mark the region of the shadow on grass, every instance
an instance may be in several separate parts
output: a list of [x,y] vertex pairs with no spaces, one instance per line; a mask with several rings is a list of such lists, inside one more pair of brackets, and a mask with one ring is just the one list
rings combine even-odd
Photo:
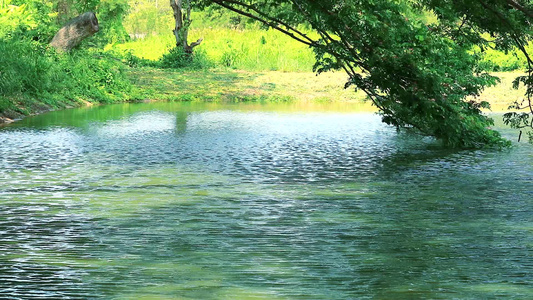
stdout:
[[256,101],[264,99],[264,93],[259,92],[250,94],[249,90],[254,90],[253,80],[262,74],[260,73],[241,72],[228,70],[175,70],[153,69],[144,68],[142,69],[133,69],[129,71],[132,81],[141,91],[141,95],[148,100],[189,101],[237,102],[246,101]]
[[190,69],[172,70],[143,68],[129,70],[133,82],[140,90],[142,99],[154,100],[219,102],[267,102],[274,103],[298,101],[308,101],[327,103],[364,102],[365,96],[361,91],[355,92],[350,89],[344,89],[344,83],[347,79],[345,74],[332,72],[318,76],[312,72],[295,73],[279,72],[275,71],[255,72],[225,69],[214,69],[194,70]]

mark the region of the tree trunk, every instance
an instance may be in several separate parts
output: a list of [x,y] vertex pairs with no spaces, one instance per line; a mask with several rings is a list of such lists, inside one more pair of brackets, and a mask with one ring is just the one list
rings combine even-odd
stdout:
[[92,12],[87,12],[75,18],[66,23],[56,34],[50,44],[50,45],[60,51],[69,51],[73,48],[80,44],[82,40],[90,36],[99,31],[98,21],[95,14]]
[[[191,16],[191,7],[190,0],[174,0],[170,0],[170,5],[172,8],[174,13],[175,25],[173,32],[176,39],[176,47],[182,47],[185,53],[189,54],[189,55],[193,53],[193,48],[200,45],[203,39],[199,39],[195,42],[188,44],[188,30],[191,23],[190,14]],[[185,1],[185,6],[184,8],[183,2]]]

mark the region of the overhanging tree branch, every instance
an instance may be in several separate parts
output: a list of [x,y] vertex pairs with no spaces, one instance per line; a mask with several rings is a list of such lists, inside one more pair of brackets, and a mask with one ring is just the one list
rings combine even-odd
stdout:
[[[526,107],[522,107],[516,103],[509,108],[514,108],[519,110],[528,108],[531,118],[531,122],[527,123],[521,121],[521,114],[506,114],[505,121],[513,127],[519,129],[527,127],[533,128],[533,93],[531,85],[533,84],[533,61],[527,50],[524,46],[525,42],[520,39],[519,34],[516,29],[506,17],[500,12],[494,8],[491,7],[482,0],[479,0],[480,4],[493,13],[501,22],[507,26],[511,32],[510,36],[516,46],[522,53],[526,59],[528,64],[528,80],[524,81],[526,88],[526,93],[527,103]],[[511,0],[506,0],[506,2],[514,8],[522,12],[530,18],[533,18],[533,14],[524,7],[515,1]],[[530,140],[533,141],[533,134],[530,133]]]
[[521,11],[522,12],[528,17],[533,19],[533,12],[529,10],[521,4],[516,1],[512,0],[506,0],[507,3],[514,8]]
[[[275,18],[273,18],[261,12],[256,8],[246,4],[238,1],[218,0],[213,0],[213,2],[219,5],[232,11],[255,20],[258,21],[279,31],[300,42],[309,46],[315,46],[316,42],[300,31],[286,23]],[[259,16],[253,14],[242,9],[237,8],[228,4],[232,4],[240,6],[248,10],[250,10],[258,14]],[[282,28],[281,26],[285,26],[287,29]]]
[[[265,24],[314,49],[317,59],[315,67],[319,72],[343,68],[350,78],[345,87],[352,85],[364,91],[380,111],[384,122],[402,128],[416,128],[421,133],[442,139],[447,145],[465,147],[480,147],[484,145],[506,145],[498,133],[490,129],[491,119],[483,115],[477,104],[464,98],[478,95],[484,86],[494,83],[492,77],[477,74],[476,60],[469,57],[470,46],[484,43],[481,38],[475,39],[465,45],[451,39],[444,32],[432,31],[429,27],[419,26],[405,17],[406,12],[416,13],[418,6],[410,1],[396,1],[384,0],[362,1],[329,0],[325,1],[311,0],[210,0],[215,4]],[[455,1],[420,0],[429,6],[442,5],[458,14],[443,15],[453,23],[455,16],[472,15],[467,11],[461,13],[461,9],[475,9],[479,11],[480,4],[463,0],[465,6],[455,11]],[[502,24],[493,22],[496,34],[501,33],[507,46],[513,31],[504,28],[505,17],[510,17],[510,24],[523,25],[509,11],[501,8],[507,5],[504,0],[499,0],[497,8],[503,11]],[[320,38],[311,39],[296,28],[296,24],[303,21],[310,25]],[[472,29],[476,28],[474,23],[486,20],[475,11],[472,21]],[[473,38],[480,33],[471,31],[458,34]]]

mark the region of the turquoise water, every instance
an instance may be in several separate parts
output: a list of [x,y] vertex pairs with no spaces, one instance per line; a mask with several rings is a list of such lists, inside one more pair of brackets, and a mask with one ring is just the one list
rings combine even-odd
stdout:
[[[533,146],[517,142],[511,150],[452,151],[443,149],[430,139],[398,132],[382,124],[377,116],[347,105],[330,110],[325,107],[308,108],[289,104],[253,105],[155,103],[118,105],[62,111],[29,118],[0,129],[0,298],[11,299],[532,299],[533,259]],[[502,128],[503,134],[516,140],[516,133]]]

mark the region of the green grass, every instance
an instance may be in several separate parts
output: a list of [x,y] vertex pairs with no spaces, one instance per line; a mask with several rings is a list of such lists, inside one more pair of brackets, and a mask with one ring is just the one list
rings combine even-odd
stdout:
[[[256,23],[246,23],[245,18],[228,12],[210,12],[194,12],[192,17],[193,21],[189,36],[189,42],[195,41],[200,38],[204,39],[203,43],[195,49],[198,54],[209,61],[209,66],[228,67],[241,70],[256,71],[311,72],[315,60],[313,51],[306,46],[275,30],[264,30]],[[129,52],[137,57],[157,61],[176,44],[171,29],[173,23],[172,14],[169,7],[165,12],[160,12],[156,30],[147,33],[146,38],[107,47],[124,52]],[[505,52],[492,49],[486,49],[482,52],[477,48],[472,51],[482,54],[482,68],[491,72],[526,70],[527,62],[521,53],[516,50]],[[139,19],[131,20],[127,19],[126,28],[132,30],[141,23],[147,20]],[[312,31],[301,28],[302,31],[312,37],[316,37]],[[533,52],[533,43],[527,46],[529,52]]]
[[[207,28],[192,29],[189,34],[191,42],[199,38],[205,39],[201,45],[195,48],[196,52],[206,57],[213,65],[248,71],[272,71],[295,72],[311,72],[314,62],[314,53],[306,46],[274,30],[262,30],[258,28],[238,29],[232,29],[223,27]],[[165,35],[150,36],[146,38],[114,46],[118,51],[129,52],[137,57],[157,61],[175,45],[174,37],[169,34]]]
[[[171,70],[152,67],[172,67],[173,55],[168,53],[175,45],[174,37],[171,33],[172,15],[167,7],[167,13],[162,14],[158,29],[152,32],[158,34],[126,43],[109,45],[103,50],[76,50],[69,54],[59,54],[52,51],[44,44],[20,39],[0,39],[0,119],[4,117],[16,118],[48,110],[92,104],[147,100],[234,102],[301,102],[323,104],[331,106],[349,102],[363,103],[364,93],[342,88],[347,78],[343,72],[321,74],[317,76],[311,72],[314,62],[314,52],[306,46],[275,30],[262,30],[257,23],[246,23],[240,16],[212,11],[192,14],[194,22],[189,35],[190,42],[203,37],[203,43],[195,49],[195,56],[192,64],[185,68]],[[510,103],[523,97],[524,89],[513,90],[510,83],[519,73],[494,73],[503,80],[499,85],[489,88],[481,95],[481,99],[490,102],[494,111],[505,111]],[[523,62],[511,54],[487,50],[485,56],[487,69],[508,71],[523,67]],[[368,110],[373,110],[367,102],[365,106]],[[302,28],[303,32],[312,33]]]
[[[208,9],[204,11],[194,11],[191,18],[193,22],[189,32],[189,43],[203,37],[203,43],[194,50],[205,55],[212,65],[250,71],[274,71],[297,72],[311,71],[314,63],[314,52],[306,46],[275,30],[263,30],[258,23],[251,23],[244,17],[226,10],[218,10]],[[125,28],[131,33],[146,34],[145,39],[140,39],[124,44],[109,46],[123,52],[129,51],[137,57],[157,61],[175,45],[175,39],[171,31],[174,23],[170,6],[166,5],[159,7],[158,12],[151,4],[145,7],[141,3],[139,7],[134,7],[124,21]],[[317,37],[311,31],[300,28],[310,36]]]
[[[195,49],[196,56],[195,67],[176,71],[162,71],[154,69],[131,70],[135,83],[143,91],[143,97],[151,99],[198,101],[202,99],[208,101],[281,101],[294,100],[324,102],[362,101],[365,97],[362,93],[342,89],[347,77],[342,73],[328,73],[316,77],[311,71],[315,60],[313,51],[306,46],[275,30],[263,30],[256,24],[245,23],[240,17],[230,13],[204,12],[196,12],[192,15],[194,20],[189,36],[190,42],[203,37],[203,43]],[[525,59],[520,60],[520,54],[514,53],[507,54],[489,49],[484,52],[484,67],[490,71],[505,70],[494,74],[501,78],[501,83],[484,91],[479,100],[488,101],[492,106],[492,111],[505,111],[510,103],[524,96],[525,89],[513,90],[511,82],[520,73],[510,71],[524,68]],[[132,57],[139,57],[156,62],[174,46],[175,40],[169,29],[167,34],[159,28],[159,34],[115,46],[119,51],[131,53]],[[159,24],[172,24],[171,13],[162,14]],[[214,66],[216,71],[211,71]]]
[[513,89],[512,84],[513,80],[517,77],[525,74],[516,70],[515,72],[495,72],[491,74],[500,78],[500,83],[495,86],[488,88],[484,90],[480,97],[481,100],[489,102],[491,105],[491,110],[495,112],[500,112],[507,111],[509,105],[513,102],[523,98],[525,94],[526,90],[524,86],[520,86],[519,89]]
[[327,73],[317,76],[313,72],[291,73],[274,71],[264,72],[252,72],[239,70],[223,69],[197,70],[166,70],[155,68],[133,68],[128,72],[135,86],[142,91],[142,97],[146,100],[193,101],[234,102],[292,102],[299,101],[329,103],[361,102],[364,98],[364,93],[342,89],[347,78],[345,74],[340,72],[334,73]]
[[[257,72],[219,68],[204,70],[183,69],[179,70],[164,70],[156,68],[133,68],[127,72],[137,88],[142,91],[142,99],[147,100],[188,101],[237,102],[296,102],[317,103],[331,105],[341,105],[345,103],[364,102],[365,94],[360,91],[356,92],[352,89],[344,89],[344,84],[348,76],[342,72],[330,72],[317,75],[311,72],[283,72],[275,71]],[[491,104],[491,111],[498,112],[506,111],[510,103],[523,97],[526,89],[521,86],[518,90],[512,89],[512,80],[523,73],[517,72],[499,72],[492,74],[502,79],[498,85],[487,88],[481,95],[478,100],[487,101]],[[369,111],[374,111],[369,102],[365,102],[363,106]]]

